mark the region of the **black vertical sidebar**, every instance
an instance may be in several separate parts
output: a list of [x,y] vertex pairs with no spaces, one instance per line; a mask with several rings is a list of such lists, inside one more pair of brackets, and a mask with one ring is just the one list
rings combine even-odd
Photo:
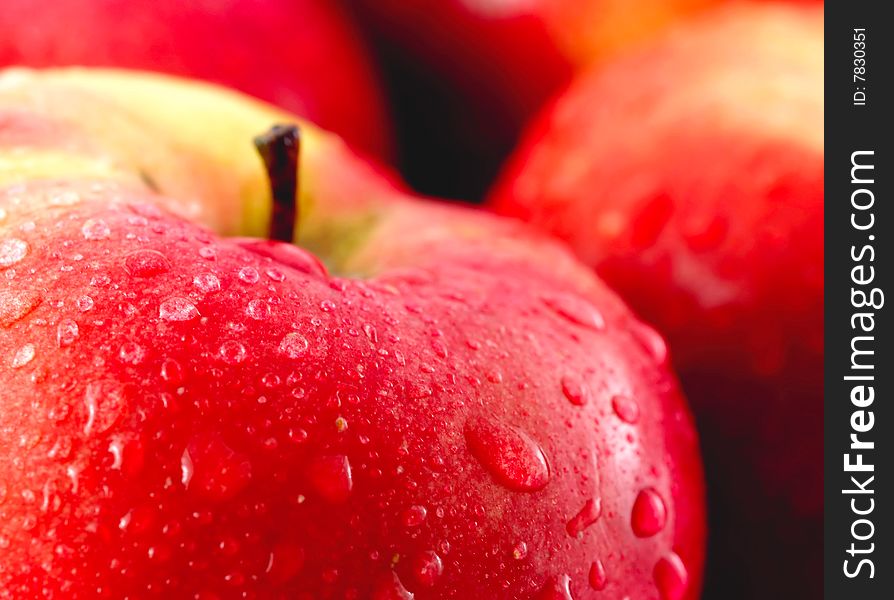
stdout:
[[825,597],[829,599],[868,600],[894,599],[894,359],[894,339],[890,303],[894,303],[892,240],[894,236],[892,126],[894,107],[891,82],[894,72],[894,24],[882,14],[889,12],[889,3],[870,0],[834,0],[826,3],[825,38],[825,560]]

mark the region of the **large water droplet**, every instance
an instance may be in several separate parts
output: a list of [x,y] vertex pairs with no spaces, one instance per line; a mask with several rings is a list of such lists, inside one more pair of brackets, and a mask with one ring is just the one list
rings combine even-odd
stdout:
[[244,361],[246,357],[246,350],[242,343],[232,340],[222,343],[218,353],[221,359],[226,363],[232,365],[238,364]]
[[569,322],[599,331],[605,328],[605,319],[592,303],[579,296],[568,294],[560,294],[546,297],[544,301],[552,310]]
[[8,238],[0,241],[0,267],[9,267],[21,261],[28,253],[30,249],[28,243],[23,240],[16,238]]
[[93,298],[87,295],[79,297],[76,301],[76,305],[79,311],[84,312],[89,311],[93,309],[95,304]]
[[595,499],[589,499],[575,516],[567,522],[566,529],[568,535],[577,538],[582,536],[585,529],[594,524],[600,517],[602,512],[601,499],[597,498]]
[[429,550],[421,553],[414,559],[412,569],[415,580],[420,584],[426,587],[433,587],[437,582],[443,572],[443,563],[441,557],[433,551]]
[[111,231],[109,227],[105,221],[101,219],[88,219],[83,225],[81,229],[84,238],[88,240],[102,240],[110,237]]
[[582,406],[586,404],[589,398],[590,392],[589,388],[586,383],[582,382],[576,376],[568,375],[562,376],[561,385],[563,393],[568,400],[573,404],[577,406]]
[[527,557],[528,551],[528,547],[525,541],[519,541],[513,546],[512,553],[512,557],[516,560],[522,560]]
[[119,358],[124,364],[137,365],[141,363],[145,355],[145,351],[143,347],[136,343],[131,341],[122,344],[119,350]]
[[632,321],[629,326],[630,331],[639,344],[644,348],[649,355],[656,363],[661,364],[666,363],[668,356],[668,351],[666,343],[659,333],[649,326],[643,323]]
[[588,581],[591,587],[595,590],[600,591],[604,589],[607,583],[607,576],[605,568],[601,560],[597,559],[592,562],[588,575]]
[[220,282],[217,276],[211,273],[199,273],[193,279],[193,285],[203,293],[210,293],[219,291],[221,287]]
[[639,407],[636,401],[628,396],[624,395],[615,395],[612,399],[612,408],[618,418],[626,423],[633,424],[637,422],[639,417]]
[[663,497],[653,488],[646,488],[640,491],[634,503],[631,515],[631,525],[636,537],[650,537],[661,531],[666,524],[667,512]]
[[351,466],[347,457],[343,455],[336,455],[332,456],[319,456],[311,460],[306,471],[308,481],[316,493],[328,502],[337,503],[345,502],[350,495],[353,485]]
[[169,271],[171,267],[169,260],[160,252],[152,250],[138,250],[129,254],[125,257],[124,264],[125,269],[132,277],[150,278]]
[[87,421],[84,428],[85,435],[90,435],[94,433],[103,433],[112,427],[119,418],[124,407],[125,401],[123,392],[117,383],[110,381],[102,381],[88,384],[85,393],[85,401],[87,416]]
[[269,579],[277,584],[282,584],[292,579],[302,570],[305,560],[306,555],[304,549],[290,542],[280,542],[274,546],[270,553],[265,571]]
[[[189,490],[200,494],[213,501],[225,501],[234,497],[248,485],[252,477],[252,466],[248,459],[230,448],[217,433],[199,435],[188,444],[188,456],[193,468],[193,473],[189,481]],[[181,458],[181,469],[185,465]]]
[[73,319],[62,319],[57,326],[57,343],[59,347],[65,347],[69,346],[77,340],[79,336],[79,326]]
[[36,353],[34,344],[26,344],[19,349],[15,354],[11,363],[12,368],[19,368],[24,366],[31,362],[34,358]]
[[417,527],[423,523],[427,515],[427,511],[425,507],[420,505],[413,505],[405,511],[402,517],[403,522],[406,527]]
[[263,320],[269,317],[271,312],[270,307],[264,300],[258,299],[250,301],[246,308],[246,314],[253,319],[258,320]]
[[410,593],[404,586],[395,572],[391,571],[388,575],[381,577],[377,583],[371,600],[414,600],[414,594]]
[[187,449],[182,452],[180,463],[181,463],[181,482],[184,487],[188,489],[194,474],[194,465]]
[[187,321],[195,318],[199,316],[197,308],[187,299],[180,297],[170,297],[161,303],[159,309],[159,316],[163,319],[169,321]]
[[250,285],[254,284],[258,282],[260,278],[258,271],[253,267],[247,266],[241,268],[238,272],[238,277],[242,282]]
[[688,574],[684,564],[678,555],[673,552],[671,552],[659,559],[653,570],[653,578],[662,600],[682,600],[687,590]]
[[551,577],[536,597],[537,600],[573,600],[570,589],[570,577],[565,574],[555,577]]
[[7,327],[19,321],[30,313],[42,302],[42,298],[41,294],[35,291],[27,291],[16,293],[6,290],[0,290],[0,326]]
[[292,332],[283,337],[279,347],[279,351],[288,357],[294,359],[300,357],[308,349],[309,345],[307,338],[300,333],[296,332]]
[[514,491],[531,492],[541,489],[549,482],[550,474],[545,455],[539,445],[525,432],[515,427],[502,423],[480,419],[475,419],[466,424],[465,435],[471,452],[498,483]]

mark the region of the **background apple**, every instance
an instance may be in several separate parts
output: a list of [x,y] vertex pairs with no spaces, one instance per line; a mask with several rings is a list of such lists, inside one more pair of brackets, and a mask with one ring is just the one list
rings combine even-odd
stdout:
[[586,75],[537,120],[493,193],[492,205],[499,213],[521,217],[566,241],[644,317],[666,334],[699,423],[704,446],[713,519],[709,571],[719,598],[812,598],[821,595],[822,515],[823,225],[823,11],[815,7],[745,5],[719,11]]
[[301,142],[299,245],[222,237],[264,234],[272,211],[269,184],[251,139],[293,117],[219,89],[147,75],[76,70],[42,73],[16,70],[0,76],[0,323],[0,594],[14,597],[367,598],[660,598],[695,600],[700,586],[704,528],[701,472],[694,429],[666,362],[664,342],[565,250],[513,221],[406,197],[344,149],[340,141],[304,124]]
[[349,2],[378,44],[391,92],[402,145],[401,166],[409,183],[423,192],[464,199],[481,199],[502,163],[515,144],[520,130],[542,104],[568,83],[573,73],[595,61],[602,61],[619,50],[640,44],[672,22],[729,0],[364,0]]
[[354,26],[337,1],[317,0],[58,0],[42,3],[38,9],[31,0],[4,0],[0,5],[0,65],[44,67],[70,65],[122,67],[151,70],[200,78],[233,87],[297,113],[339,134],[363,151],[382,158],[389,158],[391,147],[389,120],[372,64]]

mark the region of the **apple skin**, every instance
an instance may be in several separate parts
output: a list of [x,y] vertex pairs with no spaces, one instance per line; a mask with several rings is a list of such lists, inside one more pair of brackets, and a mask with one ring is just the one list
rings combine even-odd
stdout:
[[651,45],[586,74],[536,120],[490,197],[491,206],[500,214],[518,217],[564,240],[642,316],[667,336],[685,389],[693,405],[705,450],[712,534],[709,573],[717,581],[707,587],[723,598],[766,597],[770,588],[781,597],[820,597],[822,548],[823,188],[823,15],[821,7],[745,6],[719,11],[671,33]]
[[[17,71],[0,75],[0,254],[4,285],[0,299],[0,597],[58,597],[435,598],[698,598],[704,549],[703,485],[695,429],[669,368],[664,342],[564,248],[512,221],[407,196],[349,153],[339,140],[302,123],[301,208],[297,245],[230,237],[256,234],[270,211],[269,188],[250,140],[273,124],[297,119],[221,89],[155,76],[89,70]],[[314,249],[333,275],[306,248]]]
[[37,9],[31,0],[4,0],[0,5],[0,65],[44,67],[74,65],[144,69],[207,80],[232,87],[296,113],[340,135],[365,153],[388,161],[391,155],[391,136],[388,113],[370,60],[351,19],[336,3],[323,0],[202,0],[186,2],[179,0],[54,0]]

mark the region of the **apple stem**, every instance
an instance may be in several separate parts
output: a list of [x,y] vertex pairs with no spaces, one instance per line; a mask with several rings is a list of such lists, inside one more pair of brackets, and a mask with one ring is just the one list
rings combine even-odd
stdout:
[[300,131],[297,125],[276,125],[254,139],[254,144],[264,162],[271,189],[273,204],[268,233],[268,239],[292,243],[294,239],[297,218],[298,168],[300,149]]

